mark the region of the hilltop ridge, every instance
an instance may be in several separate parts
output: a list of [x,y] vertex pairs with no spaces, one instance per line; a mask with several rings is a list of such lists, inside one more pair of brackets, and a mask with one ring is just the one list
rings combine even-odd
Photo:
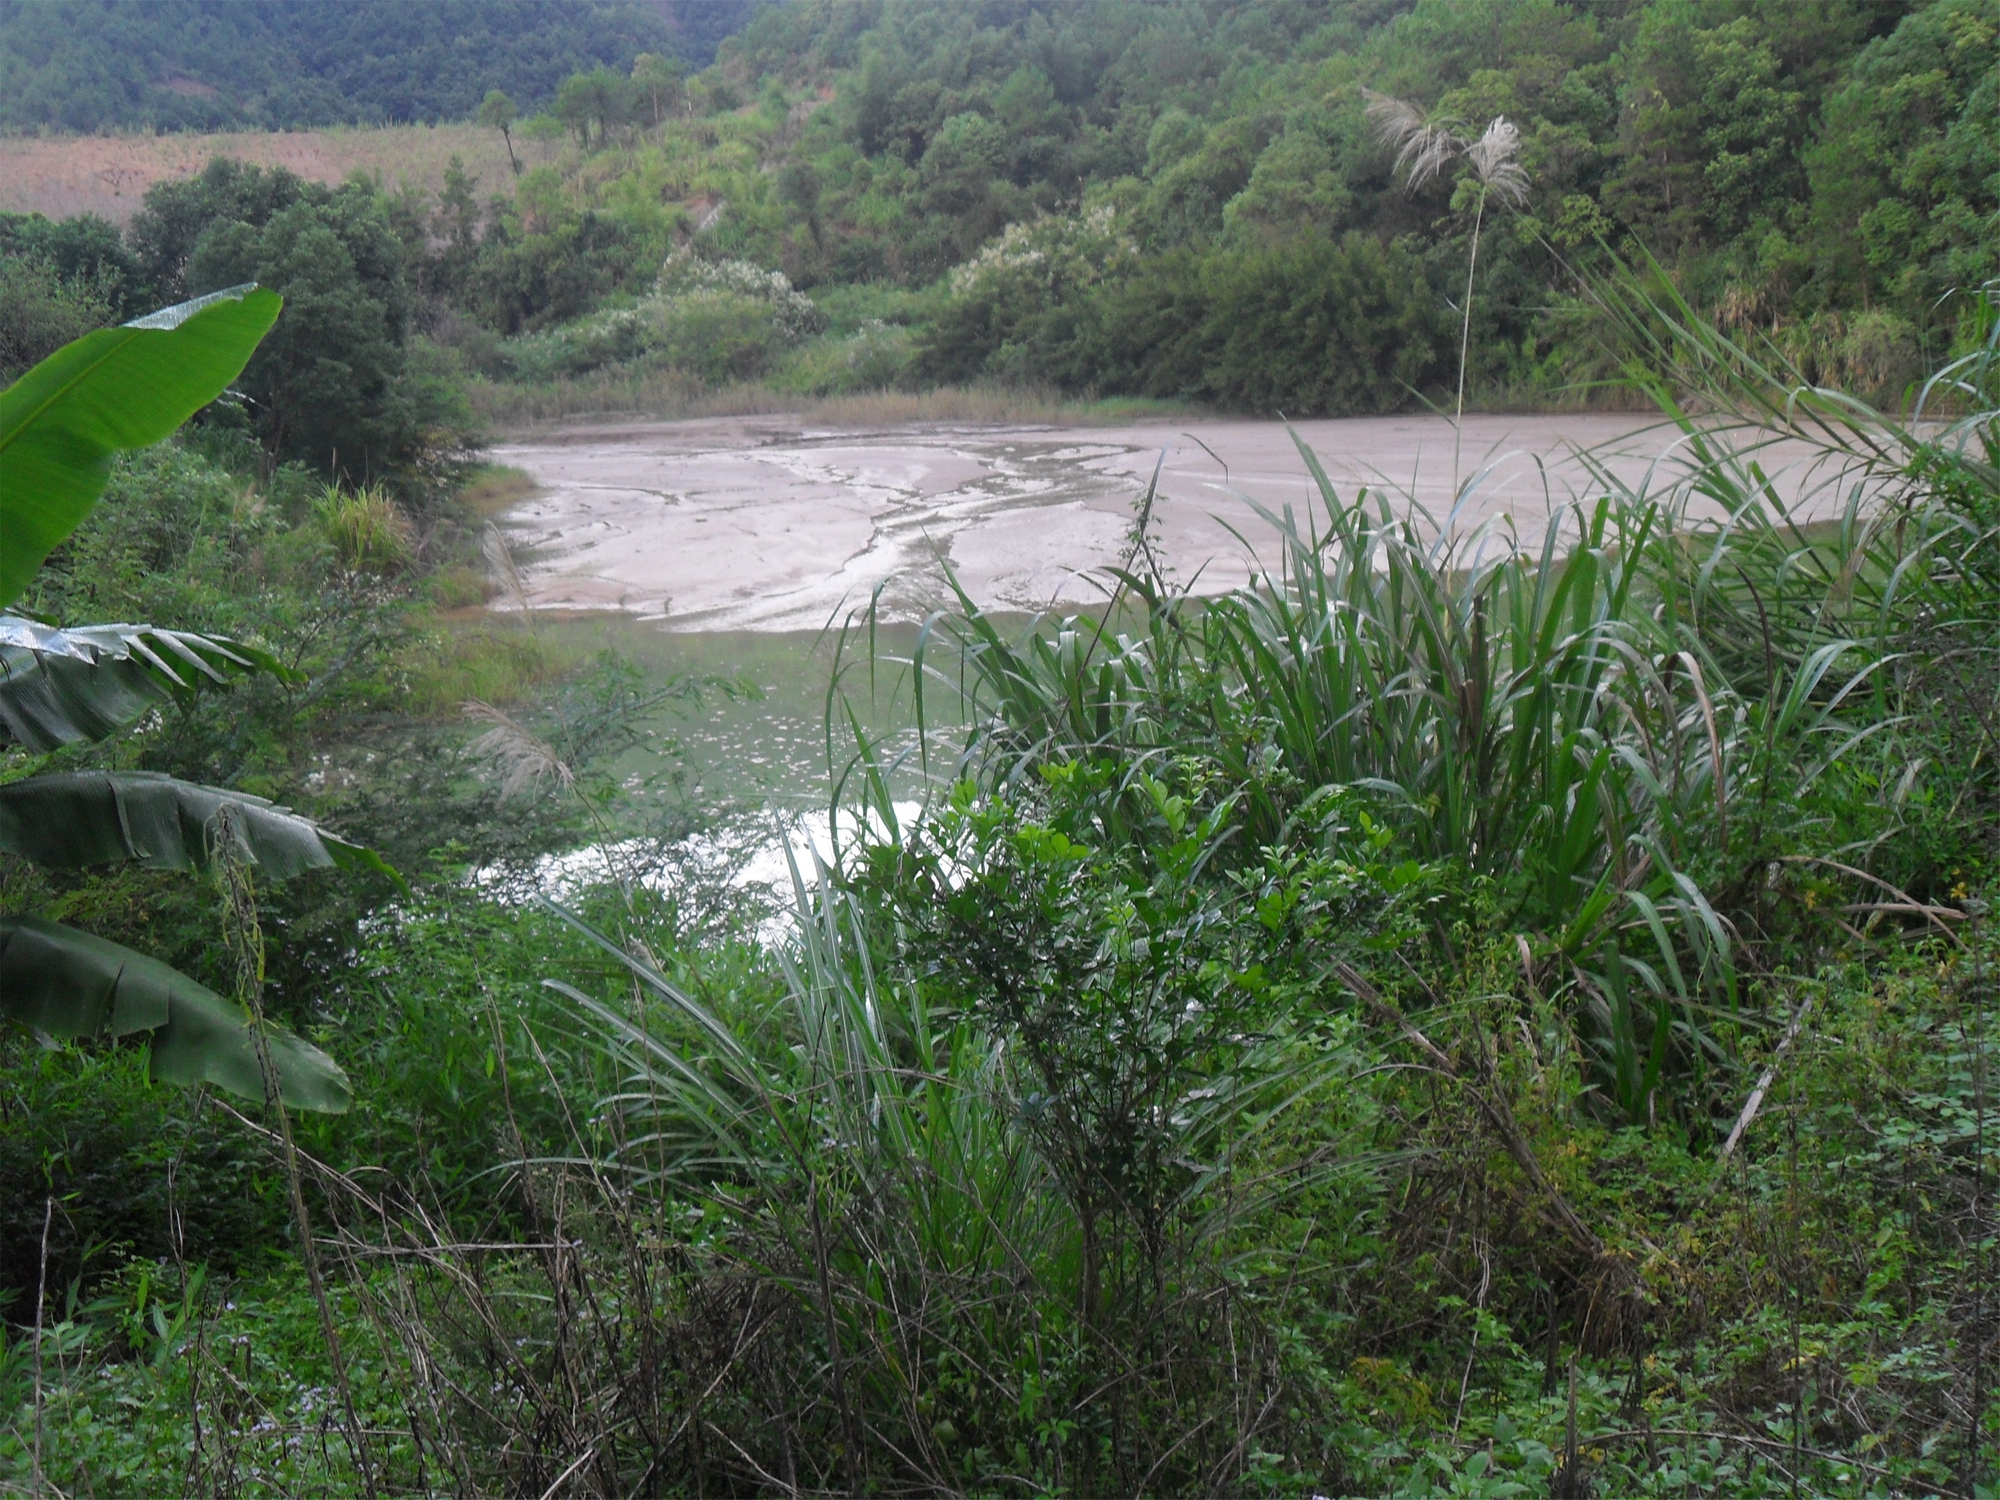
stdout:
[[628,68],[641,53],[664,54],[696,67],[708,65],[720,41],[747,21],[757,0],[351,0],[323,5],[274,0],[5,0],[0,5],[0,131],[215,130],[465,120],[489,88],[501,88],[531,108],[546,103],[567,74],[601,66]]

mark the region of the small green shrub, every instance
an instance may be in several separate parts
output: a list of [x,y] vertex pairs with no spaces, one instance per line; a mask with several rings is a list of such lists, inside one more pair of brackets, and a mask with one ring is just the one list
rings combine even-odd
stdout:
[[776,390],[816,396],[837,395],[895,387],[906,378],[912,363],[912,341],[908,330],[871,318],[846,337],[823,336],[799,348],[772,374],[771,383]]

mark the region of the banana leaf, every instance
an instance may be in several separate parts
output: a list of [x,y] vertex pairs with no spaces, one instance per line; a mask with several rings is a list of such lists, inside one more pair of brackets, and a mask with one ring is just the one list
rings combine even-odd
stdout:
[[0,615],[0,748],[13,743],[32,753],[46,753],[64,744],[106,739],[164,700],[188,697],[204,684],[218,685],[245,674],[264,672],[294,683],[304,678],[265,651],[234,640],[142,625],[108,624],[62,629],[17,616]]
[[[52,1035],[75,1038],[118,1037],[150,1033],[149,1072],[154,1081],[184,1085],[207,1082],[253,1100],[266,1098],[250,1017],[241,1007],[159,961],[100,937],[34,918],[0,917],[0,1016]],[[269,1026],[266,1035],[283,1102],[292,1107],[332,1113],[345,1112],[352,1100],[351,1088],[341,1067],[316,1047],[289,1032]]]
[[288,809],[252,795],[189,783],[154,772],[90,772],[41,775],[0,786],[0,850],[59,868],[128,861],[163,870],[201,870],[209,864],[217,814],[226,805],[233,808],[242,851],[268,881],[282,881],[316,867],[372,872],[402,884],[397,872],[371,850],[340,837]]
[[270,291],[247,284],[183,303],[114,329],[97,330],[55,352],[0,393],[0,608],[18,599],[46,557],[90,513],[108,481],[112,453],[158,443],[223,391],[244,365],[278,315],[282,301]]

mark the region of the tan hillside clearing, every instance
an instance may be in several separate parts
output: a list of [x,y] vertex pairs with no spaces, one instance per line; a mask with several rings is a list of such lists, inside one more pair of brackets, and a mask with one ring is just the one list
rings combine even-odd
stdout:
[[[0,137],[0,211],[44,213],[56,219],[91,212],[123,225],[142,205],[145,193],[155,182],[196,176],[213,156],[228,156],[259,165],[284,167],[306,178],[332,185],[360,170],[379,177],[391,189],[405,182],[434,193],[442,184],[448,161],[456,153],[480,182],[482,194],[508,190],[511,178],[504,142],[497,132],[470,125],[400,125],[296,132],[24,137]],[[530,166],[554,148],[523,140],[516,147]]]

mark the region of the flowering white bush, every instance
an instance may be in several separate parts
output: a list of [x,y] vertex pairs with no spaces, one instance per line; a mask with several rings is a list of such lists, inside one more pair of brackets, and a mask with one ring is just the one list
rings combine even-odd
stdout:
[[529,379],[579,374],[607,365],[644,359],[687,369],[713,380],[744,379],[758,374],[778,350],[801,342],[826,328],[826,316],[808,297],[794,289],[786,276],[738,259],[711,263],[681,251],[667,260],[651,292],[632,307],[602,311],[547,332],[511,340],[507,348],[518,374]]
[[950,272],[950,290],[955,298],[996,298],[1032,290],[1048,294],[1116,275],[1127,269],[1139,254],[1136,242],[1122,232],[1115,210],[1105,204],[1075,215],[1052,217],[1010,225],[975,256]]
[[744,260],[706,261],[682,251],[668,258],[656,282],[653,299],[669,303],[687,297],[734,295],[768,303],[781,337],[792,343],[824,330],[827,318],[810,298],[794,289],[788,278],[780,271],[766,271]]

